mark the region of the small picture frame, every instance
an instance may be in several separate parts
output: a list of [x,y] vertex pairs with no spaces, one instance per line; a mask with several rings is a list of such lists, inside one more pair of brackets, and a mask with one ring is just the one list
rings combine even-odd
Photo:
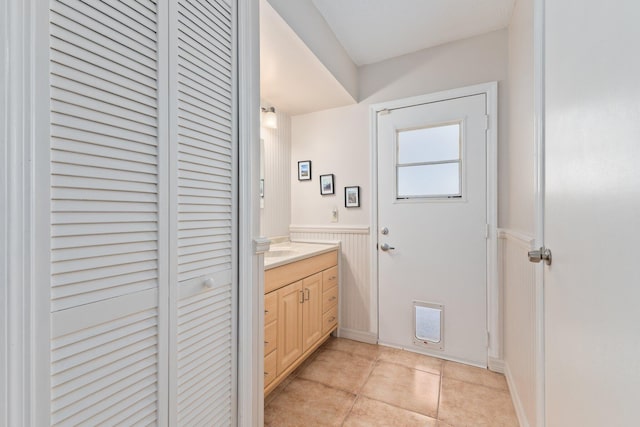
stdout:
[[345,207],[347,208],[360,207],[360,197],[359,193],[360,187],[358,186],[351,186],[349,187],[345,187],[344,191],[345,199]]
[[332,174],[327,174],[325,175],[320,175],[320,194],[323,195],[330,195],[335,194],[334,189],[334,175]]
[[298,180],[300,181],[311,180],[312,178],[311,167],[311,163],[310,159],[305,161],[299,161],[298,164]]

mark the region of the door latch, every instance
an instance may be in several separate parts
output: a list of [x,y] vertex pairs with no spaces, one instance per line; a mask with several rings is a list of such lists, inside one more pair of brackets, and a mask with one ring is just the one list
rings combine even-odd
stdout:
[[385,243],[383,243],[380,247],[381,250],[387,252],[385,251],[394,250],[395,248],[390,246],[389,244]]
[[552,255],[551,250],[543,246],[538,250],[533,250],[528,252],[528,257],[530,262],[535,263],[539,263],[544,260],[547,265],[551,265],[552,261]]

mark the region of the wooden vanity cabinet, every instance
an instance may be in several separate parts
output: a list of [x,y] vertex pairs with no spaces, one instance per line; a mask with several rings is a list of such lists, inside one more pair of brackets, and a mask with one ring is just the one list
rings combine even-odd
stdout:
[[265,396],[269,393],[326,340],[337,327],[338,283],[337,251],[333,251],[271,269],[265,272],[265,347],[264,378]]

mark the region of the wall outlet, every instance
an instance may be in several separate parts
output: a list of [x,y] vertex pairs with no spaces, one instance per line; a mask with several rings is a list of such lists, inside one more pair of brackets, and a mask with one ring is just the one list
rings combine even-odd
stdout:
[[338,222],[338,210],[337,208],[333,208],[333,209],[331,212],[331,217],[330,215],[331,221],[331,222],[336,223]]

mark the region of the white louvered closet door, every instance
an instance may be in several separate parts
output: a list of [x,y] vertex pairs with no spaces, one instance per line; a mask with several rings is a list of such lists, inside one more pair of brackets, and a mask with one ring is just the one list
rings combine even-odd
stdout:
[[51,0],[50,7],[49,49],[50,107],[51,257],[51,425],[139,425],[222,426],[235,424],[237,283],[237,196],[235,54],[235,2],[224,0]]
[[157,4],[153,0],[117,1],[52,0],[50,4],[49,55],[50,76],[51,288],[51,425],[146,425],[159,423],[167,393],[159,385],[167,376],[161,363],[162,335],[169,333],[162,326],[163,310],[158,297],[167,286],[168,268],[162,242],[167,215],[163,211],[161,164],[167,160],[159,115],[159,45]]
[[172,327],[177,355],[172,364],[172,379],[176,382],[172,421],[182,426],[222,426],[235,424],[236,356],[236,277],[235,272],[236,210],[236,151],[234,73],[234,8],[228,0],[178,0],[175,5],[172,56],[172,138],[178,142],[172,146],[174,192],[172,204],[175,208],[172,219],[175,252],[171,257],[173,263],[171,284],[176,290],[174,300],[177,311]]

